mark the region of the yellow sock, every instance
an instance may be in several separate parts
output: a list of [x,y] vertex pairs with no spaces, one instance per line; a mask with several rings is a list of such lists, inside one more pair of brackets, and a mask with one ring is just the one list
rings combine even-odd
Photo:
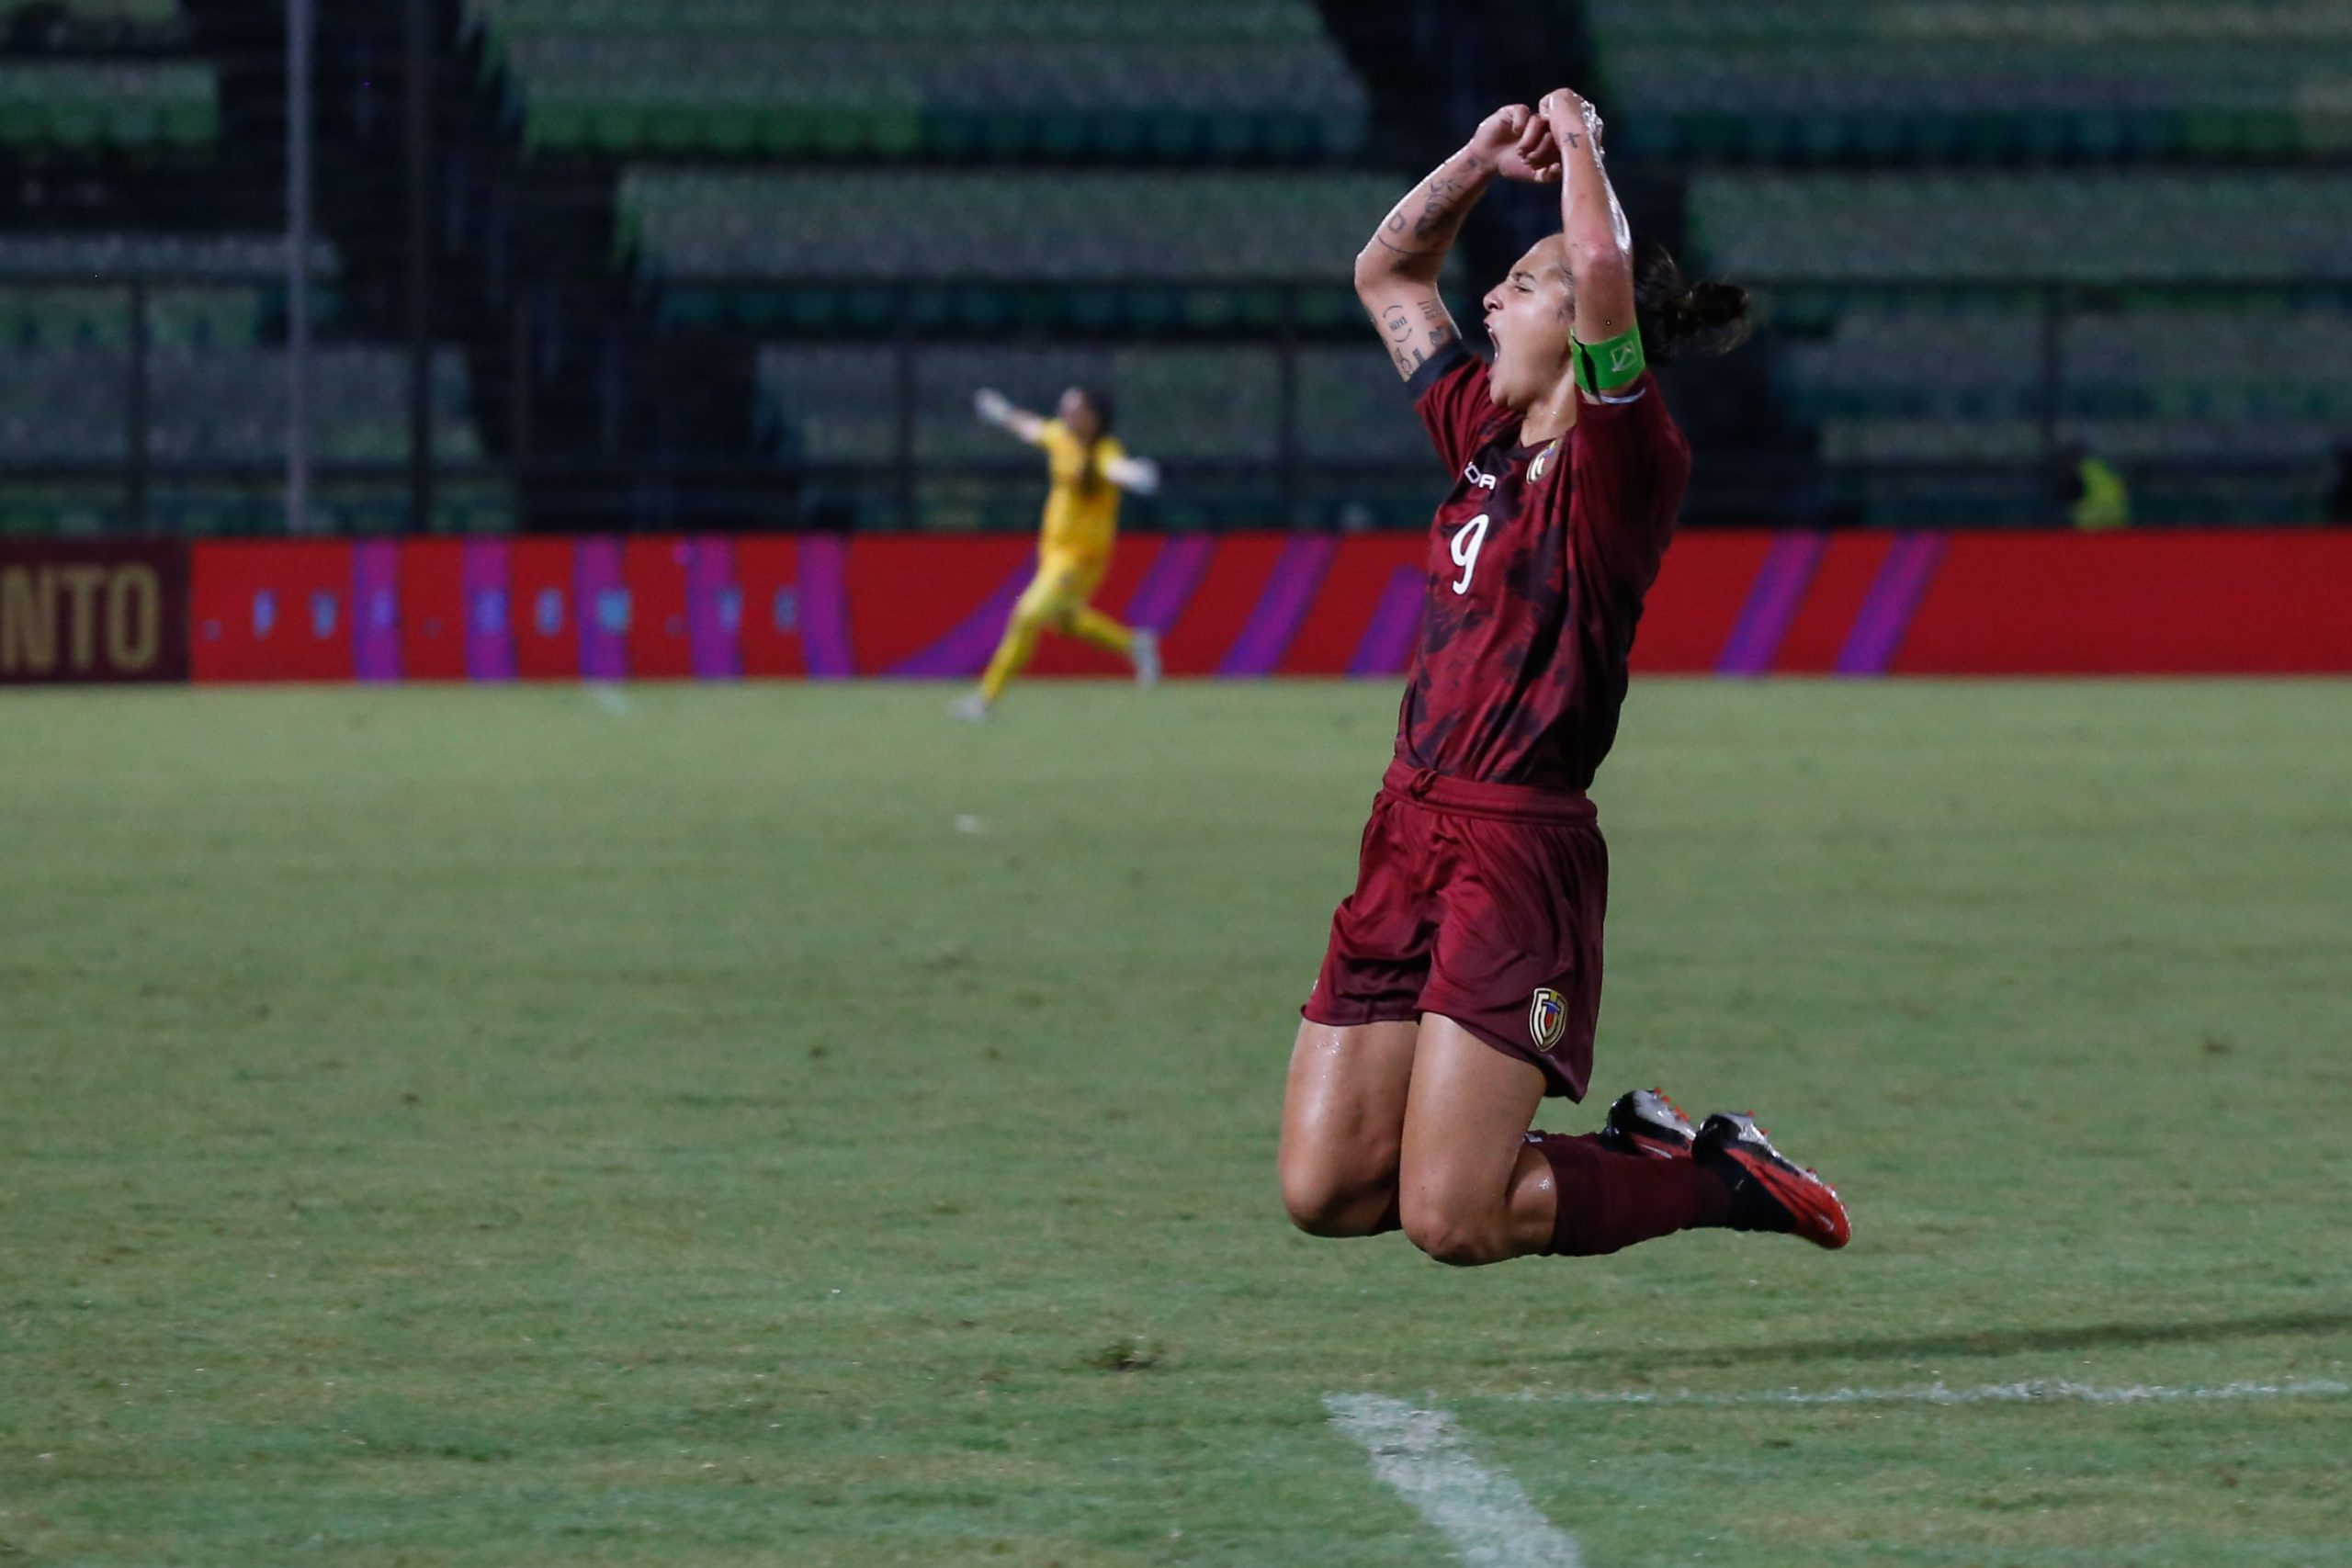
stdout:
[[1041,621],[1016,613],[993,656],[982,679],[979,690],[983,702],[993,705],[1012,679],[1025,667],[1034,654],[1041,628]]
[[1071,635],[1094,646],[1125,657],[1130,655],[1134,638],[1130,629],[1103,613],[1087,605],[1079,608],[1069,619],[1067,628]]

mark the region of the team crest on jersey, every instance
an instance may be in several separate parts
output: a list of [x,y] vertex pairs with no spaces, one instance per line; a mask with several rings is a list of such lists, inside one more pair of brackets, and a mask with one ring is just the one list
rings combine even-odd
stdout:
[[1534,991],[1529,1012],[1529,1032],[1539,1051],[1549,1052],[1559,1043],[1564,1034],[1566,1021],[1565,1000],[1556,990],[1546,987]]
[[1541,480],[1559,449],[1559,441],[1556,439],[1533,459],[1529,471],[1530,482]]

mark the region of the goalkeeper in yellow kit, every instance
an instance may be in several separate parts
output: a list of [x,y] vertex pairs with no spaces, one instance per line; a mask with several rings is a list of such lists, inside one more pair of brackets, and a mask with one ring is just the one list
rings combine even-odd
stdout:
[[1138,684],[1153,684],[1160,672],[1156,633],[1148,628],[1129,628],[1088,604],[1111,563],[1122,491],[1150,495],[1159,488],[1159,468],[1149,459],[1129,457],[1112,433],[1114,408],[1107,392],[1074,387],[1064,392],[1052,420],[1020,409],[995,389],[982,389],[974,397],[978,416],[1046,453],[1052,486],[1044,514],[1037,574],[1022,595],[978,688],[954,705],[956,716],[975,722],[984,719],[1011,680],[1027,664],[1044,630],[1053,629],[1131,660]]

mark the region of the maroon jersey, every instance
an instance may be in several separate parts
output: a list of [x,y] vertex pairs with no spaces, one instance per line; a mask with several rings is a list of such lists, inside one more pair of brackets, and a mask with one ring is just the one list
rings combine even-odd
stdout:
[[1690,450],[1649,374],[1601,402],[1583,400],[1572,431],[1554,444],[1517,446],[1522,418],[1491,401],[1487,365],[1457,341],[1423,367],[1410,383],[1419,413],[1456,482],[1431,525],[1422,624],[1400,712],[1396,756],[1409,765],[1463,780],[1565,791],[1585,790],[1615,738],[1636,624],[1668,544],[1690,471]]

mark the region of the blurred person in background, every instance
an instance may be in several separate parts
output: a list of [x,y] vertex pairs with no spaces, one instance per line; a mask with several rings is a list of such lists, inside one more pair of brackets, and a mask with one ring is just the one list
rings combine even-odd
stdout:
[[[1831,1187],[1779,1154],[1748,1115],[1718,1113],[1695,1129],[1662,1092],[1639,1089],[1616,1100],[1600,1133],[1577,1137],[1529,1130],[1544,1097],[1586,1095],[1600,993],[1608,856],[1587,789],[1614,739],[1637,620],[1668,547],[1690,472],[1690,454],[1648,367],[1690,352],[1726,352],[1747,335],[1747,295],[1728,284],[1688,282],[1662,249],[1636,252],[1601,162],[1600,117],[1576,93],[1557,90],[1539,108],[1502,107],[1383,220],[1357,259],[1354,285],[1408,388],[1453,486],[1430,530],[1421,622],[1390,764],[1363,837],[1356,890],[1339,906],[1289,1064],[1278,1168],[1285,1206],[1298,1228],[1323,1237],[1403,1232],[1430,1257],[1470,1266],[1537,1254],[1590,1257],[1697,1226],[1789,1233],[1830,1248],[1849,1239],[1848,1213]],[[1562,231],[1540,241],[1483,299],[1492,365],[1468,351],[1438,288],[1444,261],[1467,213],[1497,177],[1561,186]]]
[[1154,685],[1161,672],[1156,633],[1149,628],[1129,628],[1089,604],[1113,558],[1122,491],[1154,494],[1159,486],[1159,469],[1151,460],[1129,456],[1113,433],[1116,407],[1110,392],[1074,386],[1064,392],[1051,420],[1019,408],[996,389],[983,389],[974,395],[977,416],[1046,453],[1051,486],[1043,518],[1037,573],[1018,602],[1009,625],[977,689],[953,705],[955,716],[975,723],[985,719],[1013,677],[1027,665],[1044,631],[1051,629],[1127,659],[1140,685]]
[[2078,442],[2064,449],[2060,481],[2070,524],[2079,531],[2102,531],[2127,528],[2131,522],[2131,502],[2127,485],[2117,468]]

